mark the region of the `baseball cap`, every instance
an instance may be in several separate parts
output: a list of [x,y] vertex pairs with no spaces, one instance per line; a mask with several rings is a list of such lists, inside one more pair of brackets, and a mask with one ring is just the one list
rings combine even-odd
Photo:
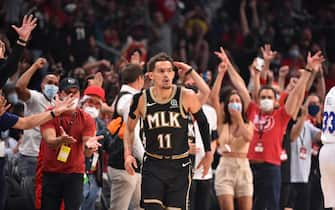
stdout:
[[88,86],[84,91],[84,95],[93,95],[98,97],[102,99],[101,100],[105,101],[105,93],[104,89],[98,86]]
[[69,77],[62,79],[59,86],[60,91],[64,91],[69,89],[72,88],[76,88],[80,89],[79,83],[77,79]]

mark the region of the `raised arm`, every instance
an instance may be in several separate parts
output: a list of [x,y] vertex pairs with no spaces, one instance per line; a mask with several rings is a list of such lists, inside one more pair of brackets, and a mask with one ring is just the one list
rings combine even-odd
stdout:
[[325,60],[323,56],[321,55],[321,51],[319,51],[313,56],[312,57],[310,53],[308,53],[306,69],[303,70],[301,75],[296,86],[294,88],[289,94],[287,100],[285,104],[285,109],[286,111],[289,115],[294,117],[294,115],[300,107],[303,101],[305,94],[307,82],[309,78],[313,72],[318,70],[319,66]]
[[241,23],[242,31],[243,36],[245,36],[249,34],[250,34],[250,30],[249,28],[248,21],[245,10],[246,9],[246,5],[247,1],[246,0],[242,0],[240,4],[240,19]]
[[132,104],[129,111],[129,114],[126,127],[124,133],[124,140],[123,138],[124,146],[124,157],[125,161],[124,165],[126,170],[130,175],[134,175],[135,173],[134,167],[137,168],[137,163],[132,153],[133,144],[134,140],[134,133],[135,127],[140,117],[143,116],[143,112],[145,104],[144,103],[144,96],[141,94],[138,94],[134,95]]
[[41,125],[50,120],[54,117],[58,116],[64,112],[69,111],[74,111],[73,104],[74,99],[72,98],[68,98],[64,101],[60,102],[55,106],[53,110],[40,113],[29,116],[28,117],[20,118],[17,122],[13,127],[14,128],[25,130],[28,129]]
[[222,81],[227,70],[227,66],[225,62],[221,62],[218,67],[218,71],[211,91],[209,96],[210,102],[214,108],[217,114],[217,126],[219,133],[221,132],[223,119],[223,112],[220,105],[220,94],[222,83]]
[[47,63],[46,59],[42,58],[38,58],[31,66],[26,72],[24,72],[18,80],[16,84],[16,90],[18,94],[18,96],[21,100],[25,101],[29,100],[31,96],[28,87],[29,82],[31,78],[37,70],[41,68]]
[[304,122],[306,121],[307,114],[306,105],[303,105],[305,106],[301,108],[301,116],[299,117],[298,118],[296,122],[293,126],[291,130],[290,137],[290,141],[292,142],[296,141],[300,134],[304,126]]
[[[13,51],[8,57],[6,61],[1,64],[0,69],[0,88],[2,88],[6,82],[8,78],[15,74],[17,70],[17,66],[22,54],[23,50],[23,49],[26,45],[26,44],[30,37],[31,33],[34,29],[36,26],[36,21],[38,20],[31,15],[28,17],[29,16],[24,16],[22,24],[19,28],[12,24],[12,28],[18,33],[19,38],[15,45],[13,49]],[[1,44],[2,52],[5,48],[3,43]]]
[[324,100],[326,93],[326,89],[324,75],[323,66],[321,66],[320,73],[320,74],[317,78],[317,93],[318,95],[321,99],[321,101],[325,101]]
[[289,66],[285,65],[286,66],[281,66],[279,70],[279,74],[278,83],[281,91],[284,91],[285,89],[285,84],[287,75],[289,71]]
[[185,63],[181,62],[174,62],[174,64],[183,72],[180,74],[187,74],[191,76],[199,90],[200,91],[196,94],[201,104],[205,104],[210,94],[210,89],[206,83],[196,71],[189,65]]
[[274,59],[277,54],[277,52],[276,51],[272,51],[271,46],[270,44],[265,44],[264,47],[261,47],[261,51],[263,56],[264,62],[264,66],[262,71],[261,72],[261,79],[266,80],[267,80],[268,72],[269,70],[270,72],[270,64],[273,59]]
[[237,90],[241,96],[244,102],[245,107],[248,107],[251,101],[251,97],[250,96],[247,88],[244,81],[239,74],[232,64],[229,60],[227,56],[222,47],[220,47],[220,52],[215,52],[215,53],[221,60],[221,61],[226,63],[228,67],[228,73],[232,82],[234,86]]

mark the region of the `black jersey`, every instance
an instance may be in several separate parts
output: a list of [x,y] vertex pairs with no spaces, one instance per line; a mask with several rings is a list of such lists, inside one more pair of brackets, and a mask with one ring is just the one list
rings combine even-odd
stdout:
[[164,101],[159,101],[153,97],[152,88],[147,89],[144,93],[145,101],[145,110],[143,122],[144,129],[145,143],[145,148],[147,152],[154,154],[162,155],[166,156],[183,154],[188,151],[188,119],[183,108],[182,103],[181,97],[182,97],[181,91],[181,87],[173,86],[173,92],[170,98]]

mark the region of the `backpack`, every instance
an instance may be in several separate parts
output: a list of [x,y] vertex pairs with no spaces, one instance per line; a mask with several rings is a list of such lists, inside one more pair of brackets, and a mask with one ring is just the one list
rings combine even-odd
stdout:
[[124,121],[123,116],[119,115],[117,112],[117,105],[119,101],[122,96],[127,94],[131,94],[130,92],[124,91],[119,93],[116,100],[114,104],[114,113],[111,121],[107,126],[108,132],[109,130],[109,135],[104,143],[104,147],[105,151],[107,151],[109,155],[109,160],[108,162],[111,167],[119,169],[124,169],[124,154],[123,135],[126,124]]

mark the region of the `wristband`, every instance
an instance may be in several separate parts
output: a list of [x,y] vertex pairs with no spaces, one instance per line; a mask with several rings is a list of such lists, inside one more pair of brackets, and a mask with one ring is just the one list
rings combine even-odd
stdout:
[[188,71],[184,74],[186,75],[190,74],[193,70],[192,66],[189,70],[186,70]]
[[18,42],[19,41],[22,43],[26,43],[28,42],[20,38],[18,38]]
[[17,44],[22,46],[25,47],[26,46],[26,42],[22,42],[19,40],[17,40],[16,44],[17,42]]
[[53,118],[57,117],[56,116],[53,110],[52,111],[51,109],[50,114],[52,117]]

